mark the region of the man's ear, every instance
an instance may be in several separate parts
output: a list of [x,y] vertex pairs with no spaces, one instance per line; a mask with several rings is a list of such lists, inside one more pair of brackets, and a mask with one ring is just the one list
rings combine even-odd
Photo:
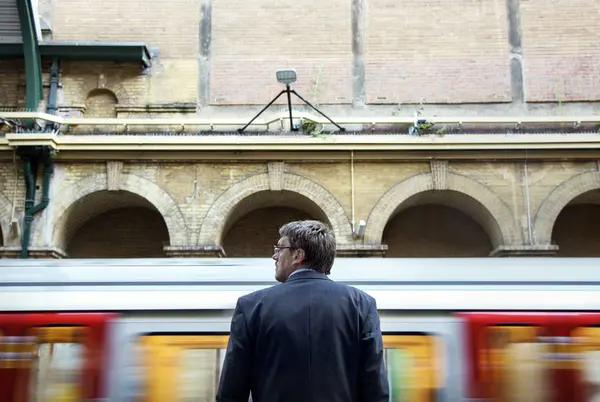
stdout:
[[304,250],[299,248],[300,249],[296,249],[294,255],[294,260],[293,262],[298,264],[302,263],[305,259],[305,252]]

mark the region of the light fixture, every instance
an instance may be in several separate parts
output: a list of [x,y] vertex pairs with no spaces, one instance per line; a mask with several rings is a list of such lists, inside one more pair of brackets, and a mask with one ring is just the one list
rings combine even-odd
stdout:
[[276,71],[276,75],[277,81],[283,84],[288,85],[296,81],[297,79],[297,75],[295,70],[293,69],[281,69]]
[[355,228],[353,233],[355,237],[360,238],[364,235],[366,227],[366,223],[364,220],[360,220]]
[[278,82],[284,84],[287,88],[283,90],[270,102],[248,123],[243,128],[237,129],[240,134],[257,118],[284,93],[287,93],[288,106],[291,131],[298,131],[298,128],[294,127],[292,117],[291,92],[306,104],[323,116],[343,132],[346,130],[334,122],[327,116],[303,98],[294,90],[290,88],[290,84],[297,81],[297,75],[295,69],[280,69],[276,71],[276,78]]

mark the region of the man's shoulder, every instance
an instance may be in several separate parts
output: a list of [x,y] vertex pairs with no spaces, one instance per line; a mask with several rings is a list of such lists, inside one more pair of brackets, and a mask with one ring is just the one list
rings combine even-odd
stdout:
[[[376,300],[370,295],[364,291],[353,286],[331,280],[324,281],[315,281],[313,284],[331,294],[343,295],[347,296],[366,305],[372,305]],[[287,293],[295,291],[293,284],[288,282],[274,285],[261,289],[252,292],[242,296],[239,299],[241,305],[247,306],[262,302],[268,299],[281,297]]]
[[239,302],[244,305],[250,303],[258,301],[263,299],[271,294],[280,291],[281,284],[277,284],[262,289],[256,290],[244,295],[239,297]]
[[332,280],[328,282],[330,283],[333,290],[348,293],[350,293],[358,297],[367,298],[372,297],[362,290],[356,287],[342,282],[338,282],[334,280]]

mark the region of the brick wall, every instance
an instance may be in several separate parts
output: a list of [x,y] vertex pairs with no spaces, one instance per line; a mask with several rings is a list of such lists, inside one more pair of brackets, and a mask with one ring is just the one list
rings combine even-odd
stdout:
[[164,58],[187,58],[198,53],[199,45],[198,26],[200,7],[198,0],[172,0],[167,3],[156,1],[146,1],[142,3],[135,1],[106,0],[99,2],[83,2],[79,0],[61,0],[54,3],[54,13],[53,39],[59,41],[70,41],[145,42],[150,46],[158,48],[160,56]]
[[[265,105],[283,88],[274,78],[277,68],[296,68],[299,80],[293,87],[306,98],[319,104],[348,104],[363,96],[369,104],[422,103],[489,103],[508,102],[523,91],[526,101],[584,101],[600,99],[597,35],[599,0],[555,0],[550,4],[541,0],[514,1],[496,0],[457,1],[437,0],[399,2],[392,0],[348,0],[281,2],[266,0],[247,2],[240,0],[175,0],[169,4],[152,1],[143,3],[113,0],[85,4],[78,0],[56,0],[44,3],[43,12],[52,20],[53,40],[64,41],[142,41],[159,51],[151,69],[143,73],[136,63],[65,63],[63,77],[65,85],[64,104],[82,104],[91,89],[105,87],[116,93],[120,105],[174,104],[179,103],[225,105]],[[4,84],[14,91],[13,78],[2,77],[3,61],[0,65],[0,89]],[[510,55],[520,57],[517,71],[511,77]],[[511,3],[517,5],[515,18],[509,19]],[[0,103],[15,102],[21,94],[4,101],[0,91]],[[511,43],[510,36],[521,39],[522,47]]]
[[[79,0],[61,0],[55,2],[53,20],[53,40],[68,41],[143,42],[159,51],[150,74],[142,76],[140,66],[136,64],[98,63],[103,67],[94,67],[92,63],[74,63],[78,66],[65,66],[64,75],[66,92],[72,93],[64,98],[67,103],[81,103],[90,89],[88,84],[80,85],[81,81],[107,80],[121,83],[127,95],[123,97],[118,95],[119,103],[142,105],[149,103],[193,102],[197,100],[198,86],[198,68],[200,4],[198,0],[175,0],[167,2],[149,1],[144,2],[111,0],[99,2],[83,2]],[[69,78],[79,83],[67,83]],[[69,89],[72,84],[77,89]],[[104,73],[104,78],[98,77]]]
[[242,0],[214,0],[212,12],[212,31],[211,104],[266,104],[284,87],[275,80],[275,70],[279,68],[296,68],[299,81],[293,86],[300,94],[317,103],[350,103],[352,99],[352,47],[351,24],[351,0],[330,0],[325,2],[317,0],[305,0],[294,2],[284,2],[273,0],[258,0],[250,2]]
[[367,101],[371,103],[453,103],[510,101],[510,76],[508,52],[508,26],[505,0],[470,1],[435,0],[400,2],[393,0],[370,0],[367,14],[366,71]]
[[[94,255],[97,242],[123,239],[152,244],[152,251],[162,247],[162,242],[174,246],[212,246],[218,237],[228,256],[269,256],[280,225],[291,219],[325,218],[336,227],[338,244],[376,245],[382,242],[389,247],[389,256],[428,255],[486,255],[496,246],[494,236],[503,236],[508,245],[528,244],[530,227],[536,237],[546,229],[551,234],[554,224],[553,209],[558,217],[563,205],[577,198],[578,202],[599,203],[600,173],[593,163],[566,162],[562,164],[531,161],[528,165],[529,193],[526,189],[522,163],[452,162],[433,176],[428,165],[421,162],[360,162],[355,165],[355,220],[367,220],[365,239],[355,239],[350,234],[352,210],[349,164],[345,161],[322,163],[285,163],[281,174],[267,167],[267,162],[207,163],[124,163],[118,177],[121,191],[106,191],[108,180],[106,163],[83,163],[62,161],[56,165],[51,188],[51,206],[34,220],[32,246],[72,249],[81,255]],[[0,221],[6,228],[10,219],[14,175],[11,163],[5,163],[0,170]],[[565,242],[559,233],[588,232],[557,223],[554,242]],[[594,236],[585,233],[586,240],[577,252],[585,253],[598,245]],[[117,208],[141,208],[127,214],[103,215],[102,219],[94,217]],[[17,217],[22,217],[23,199],[22,181],[17,196]],[[123,232],[124,228],[134,228],[136,233],[108,235],[111,231]],[[430,191],[433,185],[446,182],[446,189]],[[124,249],[118,252],[137,255],[142,251]],[[380,224],[381,237],[370,236]],[[595,221],[593,217],[579,219],[581,224]],[[149,207],[159,211],[150,216]],[[104,241],[92,236],[103,234]],[[396,215],[399,206],[406,209]],[[584,200],[578,196],[588,194]]]
[[553,230],[553,243],[561,246],[557,256],[564,257],[600,257],[600,233],[597,228],[600,227],[600,206],[591,204],[580,204],[566,207],[559,216]]
[[25,77],[24,64],[23,60],[0,60],[0,111],[4,108],[24,107],[25,101]]
[[393,258],[402,257],[487,257],[493,248],[488,235],[472,218],[456,209],[439,205],[423,205],[404,210],[390,221],[384,233],[384,244],[388,245],[387,257]]
[[67,249],[68,255],[72,258],[155,258],[165,257],[163,250],[163,242],[168,242],[168,233],[160,213],[143,208],[121,208],[104,213],[89,220],[75,233]]
[[115,96],[119,104],[134,104],[143,103],[147,98],[147,77],[140,75],[140,67],[133,64],[124,64],[109,62],[82,62],[64,61],[62,65],[62,80],[64,88],[59,93],[58,103],[64,105],[86,105],[88,97],[93,91],[104,90],[112,92]]
[[525,59],[524,69],[527,101],[543,101],[556,100],[560,101],[593,100],[600,100],[600,47],[598,43],[598,28],[600,24],[600,0],[555,0],[551,1],[537,0],[521,1],[521,7],[523,38],[523,51]]
[[[2,230],[2,235],[0,239],[3,239],[3,246],[20,244],[20,238],[14,233],[10,231],[10,223],[12,218],[21,219],[24,206],[24,194],[25,190],[22,165],[17,158],[16,166],[11,162],[6,162],[0,163],[0,227]],[[13,204],[14,206],[14,215],[13,212]]]
[[85,115],[89,117],[104,117],[109,118],[118,116],[117,115],[115,107],[118,101],[113,92],[105,89],[98,89],[90,92],[86,100],[86,111]]
[[272,207],[265,209],[261,209],[251,212],[244,216],[235,223],[224,238],[223,244],[227,257],[251,257],[268,258],[273,255],[273,247],[277,242],[279,238],[279,228],[284,224],[290,221],[305,219],[315,219],[315,217],[305,212],[294,208],[278,207]]

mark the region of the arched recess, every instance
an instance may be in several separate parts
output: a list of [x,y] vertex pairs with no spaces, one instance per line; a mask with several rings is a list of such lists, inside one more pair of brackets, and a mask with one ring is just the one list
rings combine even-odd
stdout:
[[[162,189],[151,181],[132,174],[121,174],[120,183],[120,189],[134,194],[143,198],[153,205],[162,216],[168,229],[170,245],[188,245],[188,231],[182,214],[174,200]],[[76,202],[86,196],[99,191],[107,190],[107,176],[104,172],[90,176],[64,189],[60,189],[54,194],[61,194],[54,202],[53,208],[56,219],[53,224],[53,244],[64,249],[65,234],[64,232],[69,210]],[[103,210],[99,207],[98,211]]]
[[564,182],[554,189],[545,199],[535,215],[533,229],[534,243],[540,245],[547,245],[551,244],[553,227],[560,213],[565,207],[579,196],[594,190],[600,189],[600,172],[594,171],[580,174]]
[[286,223],[294,220],[317,219],[331,226],[328,218],[323,210],[307,197],[298,193],[285,190],[281,191],[263,191],[255,193],[241,200],[233,209],[227,218],[224,225],[221,238],[221,244],[227,257],[270,257],[273,252],[273,246],[279,238],[279,228]]
[[118,99],[115,93],[109,89],[101,88],[97,88],[89,92],[86,98],[85,105],[86,103],[86,108],[85,117],[111,118],[117,117],[116,106],[118,103]]
[[367,221],[364,239],[365,244],[381,244],[385,228],[390,219],[402,210],[409,207],[422,204],[423,200],[421,193],[428,198],[427,203],[437,203],[455,208],[467,214],[483,227],[488,234],[494,247],[519,243],[519,234],[513,216],[508,208],[500,198],[486,186],[474,180],[464,176],[448,172],[446,179],[446,188],[442,190],[434,190],[432,174],[428,173],[414,176],[396,185],[381,197],[371,212]]
[[66,210],[60,223],[60,229],[55,244],[71,258],[163,258],[167,256],[164,249],[165,245],[170,244],[168,229],[163,217],[153,204],[144,198],[128,191],[112,191],[102,190],[84,196],[74,203]]
[[[254,194],[270,190],[269,176],[266,172],[248,178],[232,186],[218,197],[208,211],[202,224],[198,240],[198,244],[207,246],[211,245],[221,246],[228,222],[233,222],[229,218],[239,213],[234,210],[244,199]],[[282,191],[298,193],[313,202],[315,206],[323,212],[331,226],[338,243],[344,242],[352,235],[349,220],[343,208],[336,198],[324,188],[311,180],[296,174],[284,173]],[[242,211],[243,207],[237,210]]]

